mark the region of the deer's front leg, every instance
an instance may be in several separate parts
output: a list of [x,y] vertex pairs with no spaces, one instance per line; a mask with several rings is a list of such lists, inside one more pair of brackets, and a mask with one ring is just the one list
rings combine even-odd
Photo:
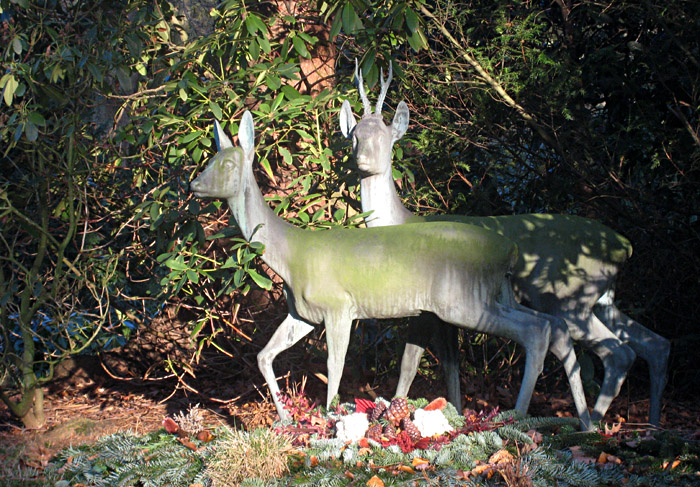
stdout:
[[328,376],[327,408],[335,396],[338,392],[350,339],[352,320],[347,315],[336,316],[328,317],[324,320],[326,329],[326,339],[328,351],[328,358],[327,362]]
[[260,351],[257,357],[259,368],[267,383],[274,403],[280,419],[284,421],[289,417],[288,413],[283,409],[282,404],[279,398],[279,389],[272,365],[274,358],[281,352],[289,348],[313,330],[313,327],[304,321],[290,313],[277,329],[262,351]]

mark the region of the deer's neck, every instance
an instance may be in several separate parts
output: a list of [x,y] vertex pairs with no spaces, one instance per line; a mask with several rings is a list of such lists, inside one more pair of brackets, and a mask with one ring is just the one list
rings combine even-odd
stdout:
[[373,211],[373,213],[365,220],[368,227],[392,225],[402,224],[413,214],[404,206],[397,193],[393,179],[391,175],[391,166],[387,171],[383,173],[362,178],[361,183],[361,201],[363,212]]
[[276,215],[265,200],[256,181],[251,167],[246,167],[243,172],[240,189],[237,195],[229,199],[228,203],[245,239],[249,242],[254,241],[260,242],[266,246],[261,259],[284,280],[289,276],[288,272],[290,260],[288,241],[291,233],[299,230]]

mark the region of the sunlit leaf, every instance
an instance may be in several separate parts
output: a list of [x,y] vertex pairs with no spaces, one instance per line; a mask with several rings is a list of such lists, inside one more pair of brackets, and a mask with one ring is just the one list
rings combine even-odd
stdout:
[[214,116],[217,120],[221,120],[223,116],[222,110],[220,106],[217,102],[213,100],[209,102],[209,107],[212,112]]
[[22,52],[22,43],[19,37],[15,37],[12,41],[12,45],[14,52],[19,56]]
[[306,45],[303,39],[298,36],[294,36],[292,40],[295,49],[297,53],[301,56],[305,58],[310,58],[311,56],[307,49]]
[[183,136],[178,139],[179,144],[186,144],[197,138],[201,136],[204,132],[200,130],[197,130]]
[[268,39],[264,36],[260,36],[258,37],[257,38],[257,42],[265,54],[269,54],[271,51],[271,46]]
[[196,284],[199,283],[199,274],[193,270],[187,270],[186,272],[188,279],[192,282]]
[[265,79],[265,84],[267,85],[270,90],[274,91],[278,90],[281,86],[281,80],[279,77],[272,75],[268,75]]
[[270,290],[272,287],[272,281],[268,278],[263,276],[256,271],[252,269],[248,269],[248,274],[258,286],[266,290]]
[[13,74],[6,74],[0,81],[0,83],[3,87],[3,98],[7,106],[11,106],[16,89],[17,89],[18,83]]
[[270,179],[275,184],[277,184],[277,181],[273,171],[272,170],[268,159],[267,158],[263,158],[260,162],[261,165],[265,171],[265,172]]
[[245,23],[246,29],[251,36],[255,36],[259,31],[263,37],[267,35],[267,26],[256,14],[249,12],[246,14]]
[[176,258],[171,258],[165,262],[165,265],[169,268],[173,270],[180,271],[185,271],[189,268],[188,267],[185,263],[181,261]]
[[278,150],[280,154],[283,158],[284,162],[291,165],[293,161],[292,156],[289,150],[283,147],[278,147]]

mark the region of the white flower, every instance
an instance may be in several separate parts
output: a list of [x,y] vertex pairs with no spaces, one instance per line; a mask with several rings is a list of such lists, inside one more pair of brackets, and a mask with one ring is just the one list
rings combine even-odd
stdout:
[[423,409],[417,409],[414,414],[414,418],[413,422],[420,432],[423,437],[430,437],[434,435],[440,435],[446,432],[453,431],[453,429],[448,422],[441,410],[435,410],[427,411]]
[[369,421],[366,413],[354,413],[342,417],[336,424],[336,437],[344,442],[354,442],[364,437],[366,432],[369,427]]

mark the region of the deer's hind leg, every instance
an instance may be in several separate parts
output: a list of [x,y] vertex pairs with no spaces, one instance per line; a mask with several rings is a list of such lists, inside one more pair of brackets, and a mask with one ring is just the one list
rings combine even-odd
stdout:
[[420,316],[410,318],[408,324],[408,336],[402,359],[399,380],[396,391],[396,396],[407,396],[410,386],[414,379],[420,364],[420,360],[428,344],[432,343],[435,347],[435,351],[442,364],[446,382],[449,400],[460,412],[461,408],[461,399],[459,369],[459,341],[458,328],[443,321],[432,313],[423,312]]
[[650,382],[650,399],[649,422],[654,425],[659,426],[661,411],[662,395],[666,382],[668,361],[670,353],[670,341],[645,327],[619,310],[614,304],[611,290],[597,302],[594,311],[596,317],[622,341],[631,347],[637,355],[648,363]]
[[327,406],[329,406],[336,394],[338,393],[340,381],[342,377],[346,355],[350,340],[352,320],[347,314],[341,313],[342,314],[327,316],[324,320],[326,331],[326,340],[328,352],[327,366],[328,372]]
[[603,363],[604,371],[604,376],[598,397],[591,413],[591,420],[596,423],[603,418],[613,400],[618,395],[626,376],[636,357],[634,350],[623,342],[591,312],[582,317],[578,312],[570,312],[558,315],[565,319],[574,338],[598,356]]
[[499,336],[512,340],[524,347],[526,354],[525,370],[515,409],[523,414],[527,412],[537,379],[543,369],[544,361],[550,343],[551,325],[548,320],[524,312],[516,308],[495,302],[493,306],[486,306],[481,309],[479,317],[475,322],[467,320],[458,307],[453,307],[448,310],[444,310],[440,316],[444,320],[466,329]]

